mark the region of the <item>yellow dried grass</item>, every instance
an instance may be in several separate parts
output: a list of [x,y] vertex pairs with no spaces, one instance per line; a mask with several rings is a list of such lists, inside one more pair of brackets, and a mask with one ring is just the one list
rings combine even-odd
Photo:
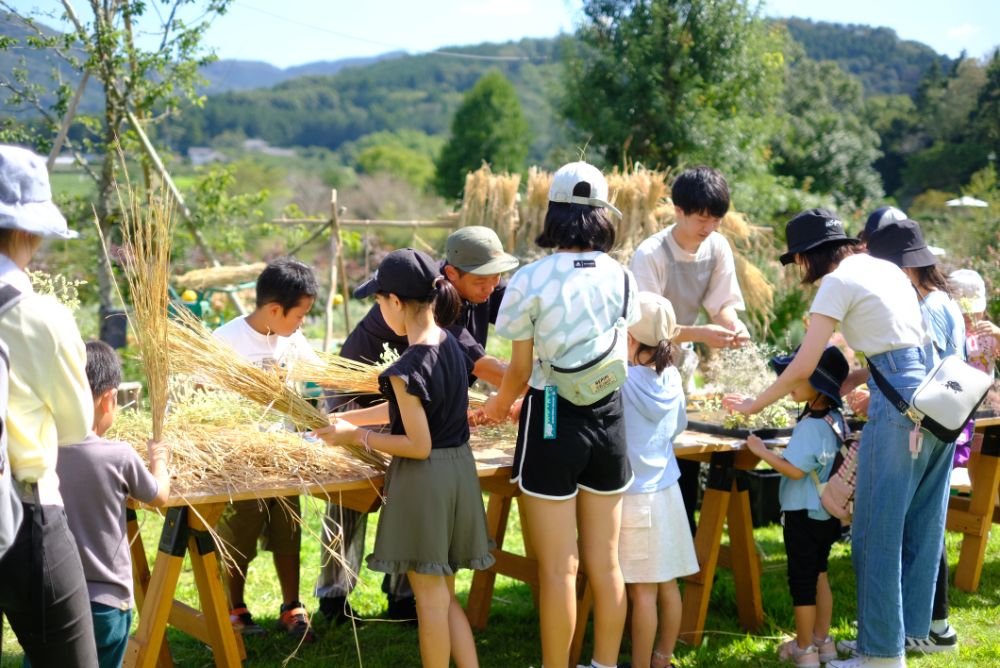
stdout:
[[459,227],[474,225],[485,226],[495,231],[508,249],[515,247],[517,230],[519,225],[518,200],[518,192],[521,175],[505,173],[494,174],[488,164],[484,163],[479,169],[467,174],[463,196],[463,200],[459,215]]
[[[202,382],[232,392],[268,409],[272,408],[290,419],[296,426],[311,430],[326,426],[330,423],[327,415],[309,403],[287,384],[285,374],[273,369],[263,369],[249,362],[224,342],[215,338],[196,318],[183,312],[178,320],[170,320],[168,343],[172,361],[177,372],[188,374]],[[379,468],[384,468],[385,460],[379,453],[370,452],[359,446],[347,445],[346,449],[361,462]]]
[[145,198],[127,183],[124,187],[116,185],[117,195],[121,212],[121,227],[123,239],[123,260],[121,264],[129,287],[132,305],[129,319],[146,375],[152,422],[152,437],[158,441],[162,435],[168,396],[167,386],[170,370],[167,345],[170,263],[170,253],[173,230],[173,202],[165,187]]
[[210,287],[233,285],[256,279],[266,266],[266,263],[260,262],[250,264],[202,268],[192,270],[171,279],[174,284],[181,287],[200,291]]

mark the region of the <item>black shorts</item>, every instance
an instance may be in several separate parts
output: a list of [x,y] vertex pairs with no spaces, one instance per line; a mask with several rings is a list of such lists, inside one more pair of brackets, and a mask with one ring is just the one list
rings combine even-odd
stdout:
[[807,509],[783,512],[783,533],[787,559],[788,581],[794,606],[807,606],[816,604],[816,591],[819,574],[827,572],[829,554],[832,546],[841,536],[841,524],[839,518],[830,518],[826,520],[818,520],[809,518]]
[[628,461],[622,400],[620,390],[589,406],[577,406],[561,397],[557,397],[556,420],[556,439],[543,439],[544,407],[544,391],[529,387],[521,412],[517,443],[514,457],[512,481],[517,483],[524,493],[532,496],[553,499],[572,499],[580,489],[599,494],[615,494],[624,492],[633,481],[633,474]]

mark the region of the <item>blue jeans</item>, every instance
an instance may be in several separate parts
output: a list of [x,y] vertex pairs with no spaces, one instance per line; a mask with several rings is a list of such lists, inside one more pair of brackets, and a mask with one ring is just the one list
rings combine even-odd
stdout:
[[[857,579],[858,617],[858,649],[861,654],[873,657],[898,657],[904,654],[905,636],[926,638],[929,632],[933,594],[944,531],[949,478],[955,443],[943,443],[925,430],[922,451],[916,459],[912,458],[909,447],[909,434],[915,425],[887,401],[872,378],[868,383],[871,394],[867,424],[863,430],[858,457],[857,483],[852,534],[852,556]],[[928,361],[925,352],[917,347],[874,355],[869,359],[904,399],[908,400],[926,374]]]

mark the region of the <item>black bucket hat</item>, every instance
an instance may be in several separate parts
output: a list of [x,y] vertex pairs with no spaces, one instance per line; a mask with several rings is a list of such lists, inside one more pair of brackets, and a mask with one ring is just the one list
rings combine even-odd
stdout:
[[410,248],[404,248],[392,252],[384,257],[373,277],[355,289],[353,296],[360,299],[372,296],[379,292],[393,294],[405,299],[425,299],[432,294],[435,282],[440,275],[438,264],[423,252]]
[[818,208],[804,211],[792,218],[786,225],[787,252],[780,256],[780,260],[783,265],[793,264],[796,254],[804,252],[824,244],[833,242],[858,244],[860,240],[846,236],[843,224],[836,215],[827,210]]
[[[816,368],[809,378],[810,385],[818,392],[829,398],[838,409],[843,405],[839,389],[846,380],[849,373],[849,364],[843,353],[836,346],[828,346],[823,352]],[[791,355],[773,357],[769,363],[773,370],[780,375],[790,364],[798,352],[798,348]]]
[[876,231],[889,222],[897,220],[903,220],[907,218],[906,214],[898,208],[890,206],[885,206],[877,209],[870,214],[867,219],[862,232],[859,236],[862,241],[867,241],[871,236]]
[[937,264],[937,258],[928,247],[922,235],[919,224],[915,221],[908,219],[886,222],[874,232],[868,240],[868,251],[870,255],[893,263],[902,268],[914,268],[932,266]]

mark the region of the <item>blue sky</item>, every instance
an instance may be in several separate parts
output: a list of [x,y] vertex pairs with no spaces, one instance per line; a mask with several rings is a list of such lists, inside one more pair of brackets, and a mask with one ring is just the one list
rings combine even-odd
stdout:
[[[221,58],[260,60],[284,67],[313,61],[372,55],[398,49],[416,53],[448,46],[473,44],[486,41],[499,42],[528,37],[547,37],[572,30],[580,15],[581,0],[356,0],[235,0],[228,14],[216,20],[206,39]],[[839,22],[891,27],[904,39],[917,40],[953,57],[965,49],[970,56],[983,57],[1000,44],[1000,0],[770,0],[762,6],[768,16],[793,16]],[[50,12],[62,13],[60,1],[16,0],[10,4],[20,9],[37,7]],[[86,12],[86,2],[76,1],[82,17]]]

